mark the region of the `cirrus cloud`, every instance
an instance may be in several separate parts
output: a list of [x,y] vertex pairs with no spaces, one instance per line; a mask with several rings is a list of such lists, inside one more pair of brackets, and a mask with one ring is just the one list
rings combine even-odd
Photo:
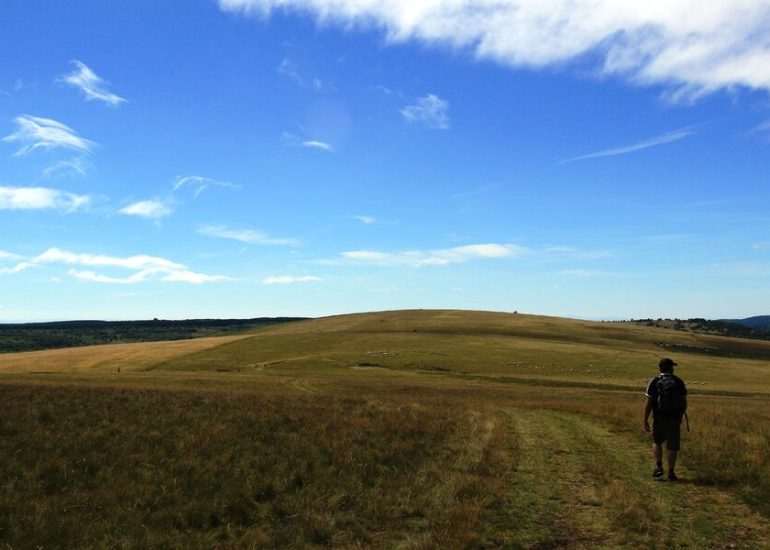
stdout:
[[27,261],[21,261],[25,258],[20,255],[0,250],[0,263],[9,262],[15,262],[15,265],[9,267],[4,265],[0,265],[0,275],[15,274],[20,273],[20,272],[33,266],[33,264]]
[[507,244],[486,243],[469,245],[451,248],[426,251],[415,250],[399,252],[382,252],[366,250],[347,251],[342,253],[343,258],[355,261],[389,267],[408,266],[412,267],[435,266],[442,266],[482,259],[512,259],[520,257],[528,252],[526,248],[517,245]]
[[302,147],[322,150],[328,152],[333,152],[334,150],[333,146],[329,143],[317,140],[306,140],[301,143]]
[[401,111],[402,116],[410,123],[417,123],[433,129],[449,129],[450,123],[448,114],[449,102],[433,94],[429,94],[418,99],[414,104],[404,107]]
[[250,229],[231,229],[221,225],[209,225],[199,228],[198,233],[206,236],[234,240],[253,245],[275,245],[294,246],[298,245],[298,240],[289,238],[276,238],[270,237],[263,233]]
[[685,128],[673,131],[632,144],[607,149],[574,157],[560,161],[560,164],[564,164],[584,160],[625,155],[631,153],[681,140],[690,136],[695,132],[688,128]]
[[87,163],[83,156],[65,160],[59,161],[44,169],[43,174],[44,177],[51,177],[55,175],[75,175],[84,176],[87,171]]
[[237,190],[241,188],[239,186],[227,181],[222,181],[207,177],[195,175],[191,175],[189,176],[178,176],[172,186],[172,191],[176,192],[183,188],[192,188],[194,198],[196,198],[205,190],[212,187],[221,187]]
[[76,66],[74,71],[57,79],[58,81],[81,90],[88,101],[95,100],[101,101],[113,107],[117,106],[126,101],[125,99],[107,90],[106,87],[107,83],[86,65],[82,62],[74,59],[71,63]]
[[78,151],[82,153],[90,153],[94,142],[80,137],[73,129],[62,123],[52,119],[27,115],[20,115],[13,120],[17,125],[17,131],[4,137],[2,141],[21,144],[21,148],[15,152],[15,156],[22,156],[38,149],[47,150],[61,149]]

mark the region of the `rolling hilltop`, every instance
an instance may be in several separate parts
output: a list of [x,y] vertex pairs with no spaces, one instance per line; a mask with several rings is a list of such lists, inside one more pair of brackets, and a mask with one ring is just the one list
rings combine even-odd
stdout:
[[[0,485],[0,546],[247,548],[663,548],[761,548],[770,540],[770,410],[770,342],[704,334],[624,323],[600,323],[531,315],[483,312],[412,310],[345,315],[273,325],[228,335],[185,340],[101,345],[0,355],[0,479],[9,480]],[[642,390],[664,355],[673,357],[688,385],[692,433],[685,432],[677,485],[652,481],[648,435],[641,429]],[[724,447],[739,434],[740,444]]]
[[[220,339],[208,338],[185,342],[161,342],[92,347],[0,356],[0,372],[110,372],[120,367],[125,371],[252,373],[276,374],[373,371],[396,373],[429,373],[435,376],[488,379],[500,381],[573,385],[638,387],[654,374],[660,356],[673,356],[694,389],[738,391],[770,386],[770,342],[733,338],[624,323],[604,323],[534,315],[464,311],[411,310],[342,315],[269,326]],[[729,366],[731,374],[724,377],[724,369]]]

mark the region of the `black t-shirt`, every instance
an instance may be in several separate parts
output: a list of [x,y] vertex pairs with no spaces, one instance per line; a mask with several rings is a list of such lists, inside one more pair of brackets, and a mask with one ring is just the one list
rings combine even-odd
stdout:
[[658,402],[658,382],[662,377],[667,376],[673,377],[677,385],[677,389],[680,395],[684,398],[687,394],[687,390],[684,381],[671,373],[661,373],[660,375],[651,379],[647,386],[645,394],[648,397],[652,398],[653,402],[653,412],[657,412]]

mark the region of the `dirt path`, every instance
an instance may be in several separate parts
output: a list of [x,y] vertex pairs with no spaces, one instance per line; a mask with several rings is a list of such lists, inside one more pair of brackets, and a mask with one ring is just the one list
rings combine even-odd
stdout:
[[677,483],[659,482],[651,479],[651,466],[647,451],[626,435],[614,431],[583,415],[544,410],[507,410],[510,438],[517,442],[518,465],[511,474],[509,502],[512,527],[509,531],[510,541],[527,548],[607,548],[630,547],[663,548],[770,548],[770,523],[730,494],[711,487],[696,485],[689,481],[687,469],[680,468],[681,481]]

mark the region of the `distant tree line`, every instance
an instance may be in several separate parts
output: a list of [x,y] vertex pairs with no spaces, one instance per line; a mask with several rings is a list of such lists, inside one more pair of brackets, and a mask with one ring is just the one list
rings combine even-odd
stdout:
[[678,319],[632,319],[628,321],[637,325],[664,328],[683,331],[697,332],[744,338],[770,340],[770,330],[762,328],[753,328],[734,322],[719,320],[709,320],[702,318]]
[[0,353],[27,351],[115,343],[130,343],[150,341],[187,339],[208,336],[213,336],[275,324],[305,319],[298,317],[263,317],[248,319],[209,319],[163,320],[159,319],[136,321],[101,321],[91,320],[12,324],[0,324]]

